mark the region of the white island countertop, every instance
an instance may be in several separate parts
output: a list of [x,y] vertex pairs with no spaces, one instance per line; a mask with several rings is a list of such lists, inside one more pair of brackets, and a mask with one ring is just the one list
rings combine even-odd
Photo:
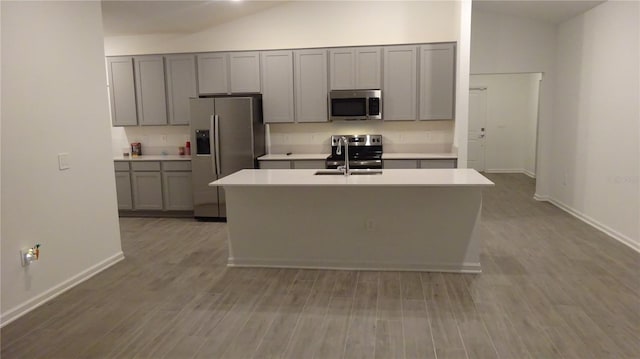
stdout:
[[473,169],[390,169],[382,170],[382,174],[359,175],[314,175],[318,170],[299,169],[295,170],[277,169],[245,169],[210,183],[209,186],[222,186],[226,187],[237,186],[392,186],[415,187],[465,187],[492,186],[495,184]]

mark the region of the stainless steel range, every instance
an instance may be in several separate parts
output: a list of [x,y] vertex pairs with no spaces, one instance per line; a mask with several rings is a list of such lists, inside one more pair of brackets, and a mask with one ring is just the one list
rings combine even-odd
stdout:
[[[334,169],[345,165],[345,151],[338,151],[339,138],[346,137],[349,148],[349,167],[352,169],[382,169],[382,154],[383,150],[382,143],[382,135],[333,135],[331,138],[331,155],[326,158],[326,169]],[[341,152],[339,155],[337,152]]]

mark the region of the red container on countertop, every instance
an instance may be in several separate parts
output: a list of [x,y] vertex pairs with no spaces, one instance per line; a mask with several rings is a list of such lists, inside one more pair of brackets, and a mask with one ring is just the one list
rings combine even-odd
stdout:
[[191,155],[191,148],[190,141],[186,141],[185,152],[186,155]]

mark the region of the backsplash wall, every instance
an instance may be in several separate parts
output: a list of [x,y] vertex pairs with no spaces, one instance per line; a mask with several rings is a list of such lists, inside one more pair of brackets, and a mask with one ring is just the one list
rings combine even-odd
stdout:
[[112,150],[114,157],[122,156],[123,152],[130,152],[130,143],[139,141],[142,145],[142,155],[160,155],[164,154],[171,155],[177,155],[179,150],[178,147],[184,146],[189,139],[189,126],[134,126],[130,127],[112,127]]
[[[276,154],[293,153],[330,153],[330,136],[341,134],[383,134],[383,141],[384,151],[388,153],[401,152],[409,153],[420,152],[442,153],[452,151],[454,120],[445,121],[402,121],[398,122],[382,121],[350,122],[346,121],[322,123],[286,124],[269,124],[267,134],[268,153]],[[189,126],[133,126],[131,127],[112,127],[112,151],[114,157],[122,156],[123,152],[130,152],[130,143],[135,142],[141,142],[143,155],[178,155],[178,147],[183,146],[189,139]]]
[[330,153],[330,136],[345,134],[381,134],[383,138],[383,146],[386,153],[402,152],[406,153],[425,152],[433,152],[440,153],[452,151],[454,124],[454,120],[444,121],[401,121],[397,122],[385,121],[362,121],[354,122],[346,121],[322,123],[288,124],[270,124],[267,141],[271,154],[294,153]]

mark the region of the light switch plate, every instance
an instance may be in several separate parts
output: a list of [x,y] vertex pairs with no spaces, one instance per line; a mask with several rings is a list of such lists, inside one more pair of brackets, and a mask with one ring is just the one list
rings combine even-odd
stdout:
[[59,170],[65,170],[70,168],[69,157],[69,153],[59,153],[58,156]]

